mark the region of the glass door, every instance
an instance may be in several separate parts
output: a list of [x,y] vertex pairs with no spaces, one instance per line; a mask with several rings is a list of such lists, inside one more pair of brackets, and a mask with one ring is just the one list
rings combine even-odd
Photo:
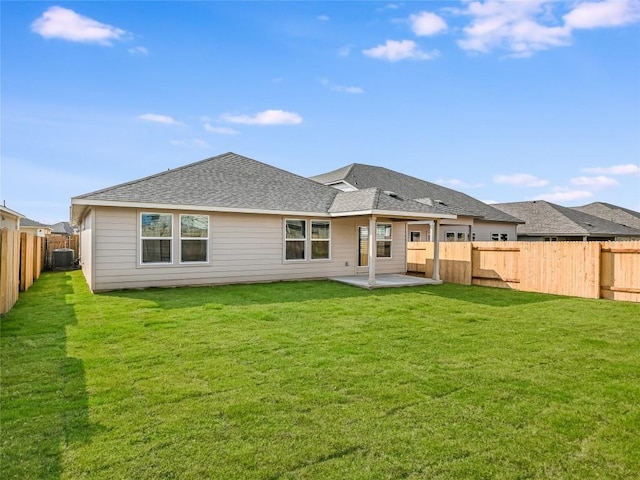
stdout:
[[358,267],[367,267],[368,265],[369,236],[368,227],[362,226],[358,226]]

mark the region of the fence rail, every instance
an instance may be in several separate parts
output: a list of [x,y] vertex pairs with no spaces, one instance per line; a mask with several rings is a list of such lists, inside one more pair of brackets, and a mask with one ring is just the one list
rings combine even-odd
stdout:
[[[640,241],[626,242],[440,242],[440,276],[445,282],[506,288],[527,291],[590,298],[603,298],[636,302],[640,302]],[[433,243],[412,242],[408,244],[407,269],[412,272],[424,272],[427,277],[433,274]]]

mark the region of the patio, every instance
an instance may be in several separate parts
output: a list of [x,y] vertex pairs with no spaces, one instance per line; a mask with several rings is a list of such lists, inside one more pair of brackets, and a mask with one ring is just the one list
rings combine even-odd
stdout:
[[428,285],[439,285],[443,283],[441,280],[435,280],[431,278],[420,277],[400,274],[384,274],[375,276],[375,284],[369,285],[369,277],[366,275],[335,277],[330,278],[330,280],[368,289],[381,288],[402,287]]

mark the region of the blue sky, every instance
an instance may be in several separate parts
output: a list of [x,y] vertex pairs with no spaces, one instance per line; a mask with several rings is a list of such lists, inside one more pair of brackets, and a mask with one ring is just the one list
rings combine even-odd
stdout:
[[308,177],[356,162],[383,166],[464,192],[486,202],[505,202],[544,199],[569,207],[602,200],[640,211],[640,4],[637,0],[517,1],[489,0],[485,1],[411,2],[1,2],[1,202],[32,219],[48,223],[67,219],[71,197],[231,151]]

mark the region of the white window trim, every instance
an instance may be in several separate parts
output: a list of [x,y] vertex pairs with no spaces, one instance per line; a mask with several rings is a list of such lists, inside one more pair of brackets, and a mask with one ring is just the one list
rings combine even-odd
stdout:
[[[493,232],[490,235],[491,242],[492,241],[509,241],[508,238],[508,233],[502,232],[497,233]],[[503,240],[501,236],[506,235],[506,239]],[[497,239],[494,239],[493,237],[494,235],[497,236]]]
[[[309,257],[311,261],[315,262],[330,261],[332,257],[332,228],[331,221],[327,220],[311,220],[310,222],[311,226],[309,238]],[[329,239],[313,239],[312,233],[313,231],[313,223],[321,223],[329,225]],[[328,242],[328,258],[313,258],[313,242]]]
[[[166,266],[173,265],[173,249],[174,245],[173,241],[174,229],[174,214],[167,212],[139,212],[138,222],[139,252],[139,266]],[[142,232],[142,216],[145,215],[169,215],[171,218],[171,236],[167,237],[143,237]],[[169,262],[143,262],[143,240],[170,240],[170,258]]]
[[[180,213],[178,221],[179,253],[179,265],[195,265],[210,264],[210,227],[211,221],[209,215],[197,213]],[[182,217],[185,216],[203,216],[207,218],[207,237],[183,237],[181,232],[182,222]],[[202,261],[182,261],[182,240],[197,240],[206,241],[206,260]]]
[[[445,231],[444,234],[444,241],[447,242],[455,242],[456,240],[456,232],[452,231]],[[450,240],[448,240],[448,235],[452,235],[452,239]]]
[[[299,218],[285,218],[283,224],[283,236],[284,240],[283,245],[283,258],[284,262],[289,263],[297,263],[306,262],[308,259],[308,244],[307,246],[309,236],[308,231],[308,223],[307,219]],[[299,221],[304,222],[305,227],[305,238],[301,239],[287,239],[287,221]],[[304,258],[300,259],[287,259],[287,242],[294,242],[292,241],[300,242],[304,242]]]
[[[409,240],[412,242],[420,242],[422,241],[421,236],[421,231],[410,231],[409,234]],[[418,234],[418,237],[421,239],[417,240],[418,241],[412,239],[413,235],[414,234]]]

